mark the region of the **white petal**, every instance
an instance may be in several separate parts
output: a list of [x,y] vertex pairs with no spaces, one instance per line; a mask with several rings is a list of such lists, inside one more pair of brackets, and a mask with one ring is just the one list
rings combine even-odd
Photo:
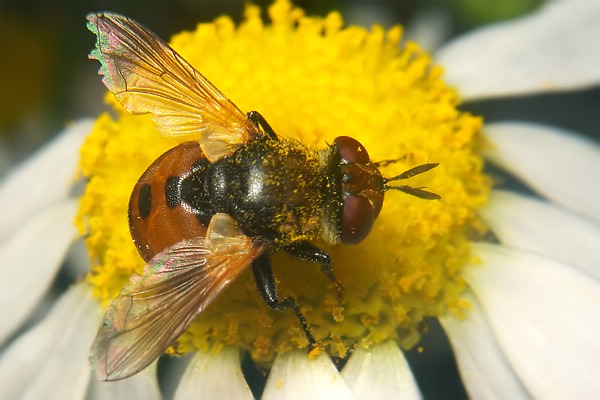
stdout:
[[49,313],[38,325],[18,338],[2,355],[0,362],[0,399],[59,399],[63,400],[83,398],[92,372],[88,362],[89,349],[101,320],[101,309],[92,297],[89,285],[82,283],[73,286],[62,296]]
[[469,292],[465,297],[472,305],[465,320],[459,320],[452,316],[444,316],[439,319],[450,340],[461,375],[464,384],[471,399],[510,399],[514,400],[531,398],[503,354],[485,318],[478,302]]
[[591,398],[600,394],[600,383],[597,372],[600,350],[598,335],[600,331],[600,285],[574,268],[556,261],[525,252],[490,244],[478,244],[473,246],[475,252],[483,261],[483,265],[466,269],[466,279],[474,292],[504,353],[529,393],[535,398]]
[[89,120],[81,120],[70,126],[49,143],[23,163],[9,173],[0,185],[0,210],[10,210],[10,212],[4,212],[0,224],[0,240],[2,240],[33,214],[45,208],[49,205],[67,197],[75,181],[79,154],[79,148],[85,137],[91,130],[93,122]]
[[408,364],[402,352],[394,341],[387,341],[367,349],[360,347],[353,353],[342,371],[342,376],[358,400],[377,399],[381,400],[390,399],[420,399],[421,395]]
[[542,9],[522,18],[489,26],[451,42],[436,54],[437,62],[446,69],[446,81],[458,88],[463,98],[469,100],[483,98],[557,90],[565,90],[594,86],[600,82],[600,52],[597,47],[600,42],[600,1],[554,1],[546,3]]
[[327,355],[323,353],[313,359],[309,359],[305,351],[298,350],[288,352],[277,357],[275,361],[265,387],[262,399],[267,400],[282,399],[286,400],[295,399],[301,400],[334,399],[338,400],[355,399],[351,391]]
[[92,375],[90,385],[86,399],[91,400],[128,400],[133,399],[156,400],[163,399],[161,394],[156,373],[157,362],[153,362],[150,366],[133,376],[119,381],[109,382],[99,381]]
[[32,215],[30,219],[0,245],[0,297],[0,315],[2,315],[2,324],[0,324],[0,344],[26,319],[50,286],[76,234],[72,221],[74,217],[77,205],[75,199],[49,207],[38,215]]
[[579,216],[547,202],[505,191],[494,191],[491,196],[489,206],[481,211],[484,218],[502,244],[515,248],[538,253],[576,267],[600,281],[600,225]]
[[542,195],[576,212],[600,221],[600,160],[600,148],[598,144],[567,131],[540,125],[525,123],[499,123],[487,125],[486,133],[495,148],[486,155],[491,161],[512,173]]
[[253,399],[252,394],[246,382],[241,369],[241,363],[239,353],[239,349],[232,347],[226,347],[216,354],[206,353],[198,351],[187,367],[185,372],[177,388],[175,395],[175,400],[196,399]]

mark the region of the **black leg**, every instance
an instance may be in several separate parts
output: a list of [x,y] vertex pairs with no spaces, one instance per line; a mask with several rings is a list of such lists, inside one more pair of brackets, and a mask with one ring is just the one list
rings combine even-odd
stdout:
[[274,131],[265,119],[259,112],[255,111],[251,111],[247,113],[247,118],[257,126],[260,126],[269,138],[275,140],[279,140],[275,132]]
[[254,261],[252,265],[255,281],[258,289],[265,302],[270,307],[279,310],[284,310],[292,308],[296,314],[307,339],[311,350],[316,347],[317,343],[311,332],[307,321],[304,315],[301,311],[294,297],[287,297],[280,302],[270,261],[267,255],[262,255]]
[[344,289],[335,276],[333,270],[333,265],[330,256],[326,253],[310,243],[306,241],[299,241],[285,247],[285,250],[293,256],[301,260],[317,263],[320,265],[321,270],[336,287],[340,298],[343,298],[344,294]]

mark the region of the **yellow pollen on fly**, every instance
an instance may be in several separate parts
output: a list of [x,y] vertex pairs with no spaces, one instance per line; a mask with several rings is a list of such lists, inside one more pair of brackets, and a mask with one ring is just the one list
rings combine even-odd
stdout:
[[[277,0],[268,8],[269,22],[262,21],[259,8],[247,5],[244,19],[238,27],[228,16],[198,25],[195,31],[180,33],[172,38],[170,45],[244,111],[258,110],[279,135],[290,137],[319,150],[339,136],[350,136],[362,142],[373,161],[399,159],[381,170],[389,178],[425,162],[439,163],[439,167],[410,179],[410,186],[423,187],[442,196],[440,201],[428,201],[396,191],[388,191],[380,214],[366,240],[356,245],[319,246],[331,255],[336,276],[346,291],[343,299],[318,267],[280,252],[271,257],[280,295],[296,297],[316,339],[334,356],[344,356],[349,349],[393,339],[406,349],[417,344],[423,332],[423,318],[464,311],[468,306],[460,297],[465,285],[460,271],[471,258],[469,241],[485,229],[476,212],[487,201],[491,181],[483,173],[481,119],[457,110],[459,99],[455,91],[442,81],[442,71],[416,43],[402,42],[402,27],[393,28],[345,26],[339,13],[333,12],[322,18],[305,16],[301,9],[293,7],[288,0]],[[135,273],[140,274],[145,264],[130,237],[127,216],[129,198],[138,178],[159,155],[191,137],[162,137],[149,115],[136,116],[126,113],[110,93],[107,98],[117,115],[101,114],[81,150],[81,170],[90,180],[81,199],[77,223],[86,240],[93,268],[86,279],[93,284],[94,294],[106,307]],[[308,345],[295,313],[270,310],[257,291],[251,271],[247,271],[218,297],[168,352],[184,353],[229,344],[248,350],[256,362],[270,363],[276,354]]]

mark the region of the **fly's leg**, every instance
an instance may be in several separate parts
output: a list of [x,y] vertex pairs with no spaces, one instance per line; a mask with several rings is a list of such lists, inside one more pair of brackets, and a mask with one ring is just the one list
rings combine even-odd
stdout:
[[308,323],[304,315],[301,311],[295,298],[290,296],[280,301],[278,294],[274,276],[272,270],[270,260],[267,255],[262,255],[252,263],[253,273],[258,290],[266,303],[269,307],[279,310],[293,309],[299,320],[302,329],[308,341],[311,350],[317,346],[317,342],[312,334]]
[[330,257],[327,253],[306,241],[299,241],[285,247],[286,251],[296,258],[305,261],[316,263],[320,265],[320,269],[335,286],[338,292],[338,296],[340,300],[344,298],[344,289],[335,276],[333,270],[333,264]]
[[247,113],[247,118],[258,127],[259,126],[261,127],[267,136],[271,139],[275,140],[279,140],[277,135],[272,128],[265,119],[259,112],[255,111],[251,111]]

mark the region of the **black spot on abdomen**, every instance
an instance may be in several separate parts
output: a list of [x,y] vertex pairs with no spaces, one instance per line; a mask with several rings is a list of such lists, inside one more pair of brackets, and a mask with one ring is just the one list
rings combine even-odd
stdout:
[[138,210],[142,219],[146,218],[150,215],[152,208],[152,203],[151,186],[148,182],[141,187],[139,196],[138,201]]

